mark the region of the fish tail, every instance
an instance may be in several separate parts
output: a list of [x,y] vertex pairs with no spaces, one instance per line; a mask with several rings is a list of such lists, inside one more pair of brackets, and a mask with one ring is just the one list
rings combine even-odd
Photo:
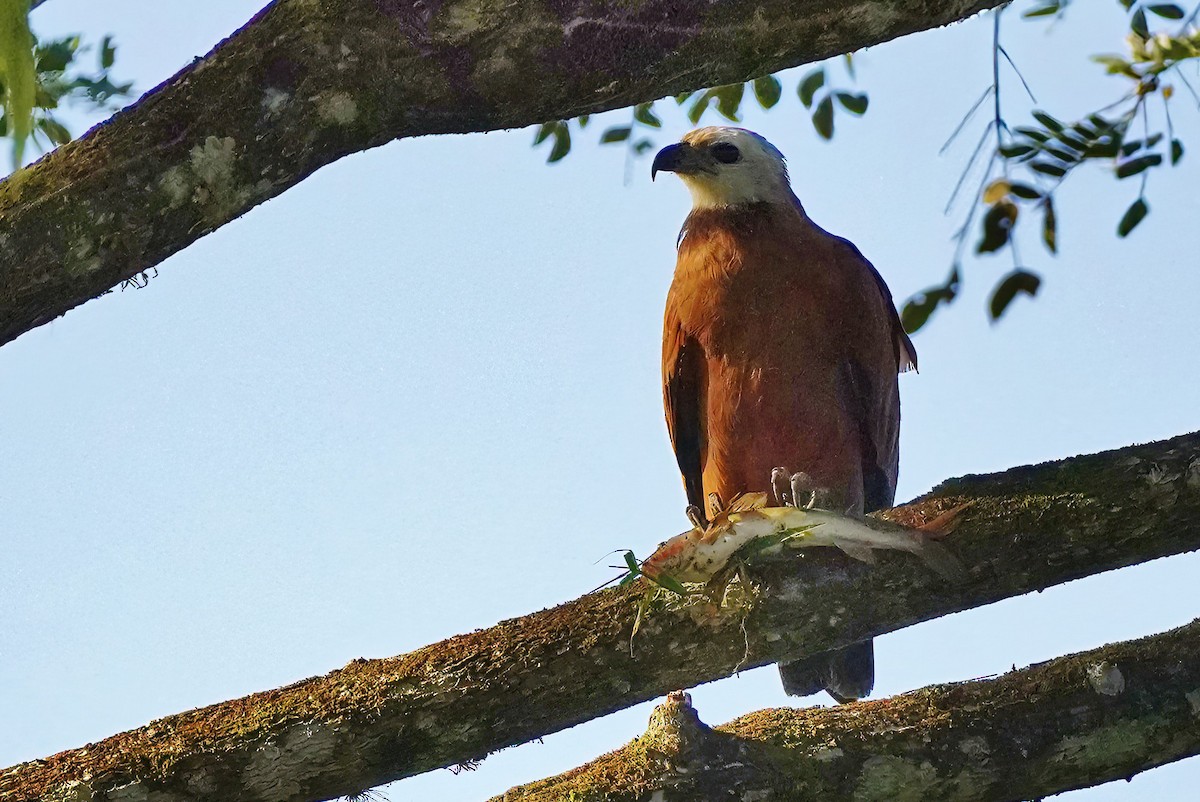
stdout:
[[944,578],[956,584],[961,584],[966,582],[968,578],[968,573],[962,562],[941,543],[923,535],[913,552],[928,566]]

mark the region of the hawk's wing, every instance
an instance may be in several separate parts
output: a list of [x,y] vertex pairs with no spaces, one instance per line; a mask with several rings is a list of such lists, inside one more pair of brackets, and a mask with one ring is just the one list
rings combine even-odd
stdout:
[[706,391],[706,359],[700,344],[685,333],[668,306],[664,329],[663,352],[663,388],[665,412],[669,433],[683,479],[689,504],[695,505],[705,514],[705,506],[702,475],[706,447],[703,408]]
[[861,437],[861,466],[863,513],[892,507],[894,500],[898,471],[899,402],[895,376],[875,376],[858,361],[851,359],[843,363],[839,377],[843,408],[853,421]]
[[900,321],[889,289],[879,273],[852,243],[842,240],[851,250],[854,256],[869,272],[885,306],[892,337],[895,362],[883,369],[872,368],[852,358],[843,365],[840,378],[843,402],[856,423],[862,438],[862,471],[864,512],[891,507],[894,501],[898,473],[900,404],[896,373],[916,368],[917,359],[915,350]]

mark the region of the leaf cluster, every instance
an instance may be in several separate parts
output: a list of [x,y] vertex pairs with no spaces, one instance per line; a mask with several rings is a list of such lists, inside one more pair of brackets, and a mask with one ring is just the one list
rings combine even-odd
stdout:
[[[992,320],[999,319],[1018,295],[1035,296],[1042,282],[1038,274],[1021,264],[1014,236],[1019,221],[1040,218],[1040,239],[1050,256],[1059,251],[1058,217],[1053,195],[1081,165],[1092,164],[1107,169],[1118,182],[1140,176],[1139,192],[1116,223],[1116,236],[1127,237],[1146,217],[1151,209],[1146,197],[1147,180],[1152,169],[1181,162],[1185,149],[1172,124],[1170,100],[1176,95],[1171,79],[1177,79],[1199,100],[1179,67],[1200,56],[1200,31],[1187,25],[1192,19],[1176,4],[1143,4],[1130,0],[1118,0],[1128,15],[1129,56],[1101,55],[1092,57],[1110,74],[1128,80],[1124,94],[1116,101],[1073,122],[1063,122],[1044,110],[1034,109],[1027,125],[1010,128],[999,112],[1000,57],[1009,58],[996,38],[993,57],[997,66],[994,83],[976,106],[989,96],[995,97],[995,116],[984,133],[996,136],[977,202],[982,209],[974,252],[982,256],[1008,251],[1013,258],[1013,270],[1001,278],[994,289],[987,309]],[[910,298],[902,312],[903,323],[911,334],[925,324],[939,305],[955,300],[961,277],[961,260],[957,253],[949,279]],[[1056,0],[1032,8],[1023,16],[1033,18],[1062,15],[1070,0]],[[1189,19],[1180,30],[1150,32],[1149,19],[1169,20]],[[975,215],[973,208],[958,236],[962,240]],[[1162,114],[1151,117],[1150,101],[1155,100]]]
[[[785,88],[777,75],[764,75],[747,82],[730,84],[677,95],[673,99],[691,125],[698,125],[711,109],[728,122],[741,123],[744,105],[751,98],[763,111],[775,107],[783,98]],[[869,103],[868,94],[835,87],[832,82],[832,63],[836,60],[830,60],[807,73],[797,84],[796,94],[803,107],[810,110],[812,124],[818,135],[827,141],[834,136],[835,109],[839,108],[857,117],[866,113]],[[624,144],[633,157],[641,157],[656,147],[652,132],[663,127],[657,104],[665,101],[653,101],[632,106],[630,122],[609,127],[600,134],[599,144]],[[557,163],[571,152],[571,127],[583,130],[588,126],[589,117],[585,115],[572,120],[555,120],[537,126],[533,143],[535,147],[550,142],[547,163]],[[850,81],[856,80],[852,53],[839,58]]]
[[[113,108],[113,101],[129,95],[133,84],[114,82],[111,72],[116,58],[116,47],[111,37],[104,37],[97,48],[94,69],[85,65],[83,57],[92,50],[78,34],[37,43],[33,46],[34,88],[28,124],[18,121],[9,103],[9,86],[0,80],[0,92],[5,97],[4,112],[0,117],[0,135],[10,137],[22,145],[28,136],[40,150],[66,143],[72,139],[72,134],[56,115],[56,111],[67,104],[78,103],[97,109]],[[19,159],[14,159],[14,167],[20,167]]]

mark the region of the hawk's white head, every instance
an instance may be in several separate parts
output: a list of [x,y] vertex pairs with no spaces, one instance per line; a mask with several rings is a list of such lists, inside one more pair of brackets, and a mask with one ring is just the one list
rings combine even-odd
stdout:
[[694,209],[738,206],[758,202],[794,202],[784,158],[780,151],[760,135],[742,128],[713,126],[697,129],[686,134],[678,144],[668,146],[657,154],[652,165],[652,179],[658,171],[676,172],[691,191]]

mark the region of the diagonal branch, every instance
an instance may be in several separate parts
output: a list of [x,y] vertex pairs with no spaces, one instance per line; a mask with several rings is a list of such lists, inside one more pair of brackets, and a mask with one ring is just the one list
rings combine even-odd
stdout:
[[619,0],[275,0],[205,58],[199,60],[116,116],[0,184],[0,345],[139,274],[340,157],[403,137],[504,129],[613,109],[705,86],[731,83],[956,21],[1005,0],[950,0],[940,3],[887,0],[841,0],[832,3],[788,0],[647,0],[632,5]]
[[1200,753],[1200,620],[1167,633],[1063,657],[989,680],[934,686],[892,698],[833,708],[773,709],[750,714],[713,730],[704,725],[681,692],[654,710],[646,733],[623,748],[558,777],[512,789],[490,802],[558,802],[565,799],[639,802],[666,791],[671,799],[804,799],[855,802],[913,799],[967,802],[1037,799],[1118,779]]
[[0,797],[8,801],[117,799],[111,789],[154,793],[154,800],[319,800],[343,795],[436,768],[482,758],[492,751],[560,730],[662,694],[728,676],[737,670],[827,649],[936,617],[1104,571],[1200,548],[1200,432],[1166,441],[948,482],[928,496],[887,515],[910,525],[927,521],[943,510],[973,499],[950,543],[971,571],[970,583],[949,587],[908,555],[893,554],[873,568],[848,562],[836,554],[790,554],[758,566],[764,589],[750,607],[711,617],[698,607],[657,601],[647,610],[631,656],[630,639],[641,591],[637,586],[603,592],[394,658],[355,662],[321,678],[170,717],[90,746],[0,771]]

